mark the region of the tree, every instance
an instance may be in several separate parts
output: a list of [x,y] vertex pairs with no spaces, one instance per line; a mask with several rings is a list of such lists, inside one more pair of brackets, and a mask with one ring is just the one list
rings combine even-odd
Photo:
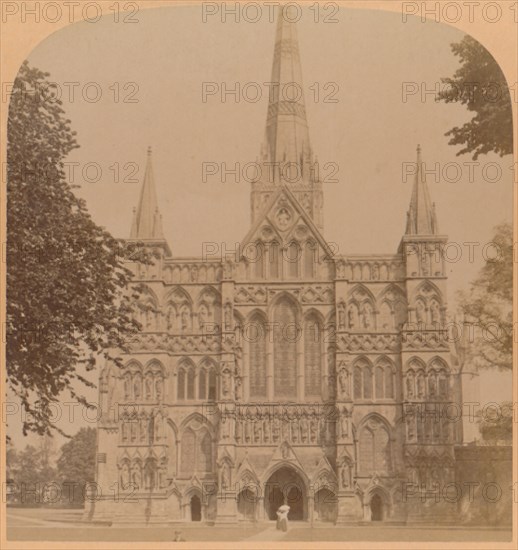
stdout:
[[[513,409],[513,402],[503,402],[499,407],[499,409],[495,408],[493,409],[491,414],[484,415],[478,414],[479,429],[483,440],[488,441],[512,441]],[[488,411],[492,410],[489,407]]]
[[124,266],[125,246],[93,222],[82,199],[78,198],[66,180],[63,163],[67,155],[78,146],[70,121],[65,119],[61,101],[53,99],[47,73],[31,67],[25,61],[14,82],[8,117],[7,182],[7,385],[19,399],[26,413],[22,432],[50,433],[54,429],[63,432],[49,420],[49,406],[66,391],[85,406],[92,406],[83,395],[85,386],[95,386],[86,374],[107,358],[120,365],[120,358],[111,353],[111,349],[126,350],[128,342],[140,325],[131,318],[130,300],[138,297],[139,289],[131,286],[131,272]]
[[459,293],[459,302],[466,319],[472,321],[475,325],[477,330],[472,331],[473,345],[469,355],[478,367],[496,367],[502,369],[512,369],[513,327],[512,306],[513,290],[513,230],[511,224],[504,223],[495,228],[495,235],[492,241],[493,246],[488,248],[488,253],[494,254],[494,258],[488,258],[479,275],[471,285],[469,291]]
[[473,118],[462,126],[453,128],[444,135],[451,136],[449,145],[465,145],[456,156],[471,152],[475,161],[479,155],[494,152],[502,156],[512,153],[513,137],[512,109],[509,89],[504,76],[498,64],[489,52],[476,40],[467,34],[460,43],[453,43],[451,47],[454,55],[459,57],[461,66],[452,77],[440,79],[448,87],[438,94],[438,99],[447,103],[458,102],[467,106],[468,110],[476,114]]
[[96,437],[96,429],[89,427],[87,428],[82,428],[66,443],[61,447],[60,454],[57,463],[57,470],[58,476],[63,488],[62,494],[64,499],[73,504],[81,504],[84,502],[85,490],[86,485],[95,481]]
[[52,496],[56,498],[57,489],[55,468],[49,463],[47,451],[44,444],[40,444],[38,448],[28,444],[25,449],[18,453],[16,473],[12,478],[18,493],[20,504],[25,505],[44,504],[48,499],[49,489],[54,489]]

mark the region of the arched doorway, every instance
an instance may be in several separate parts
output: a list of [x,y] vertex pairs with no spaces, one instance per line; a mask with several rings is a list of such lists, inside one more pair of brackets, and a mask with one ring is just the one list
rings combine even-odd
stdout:
[[201,521],[201,515],[202,517],[201,510],[201,501],[198,495],[193,495],[190,500],[190,507],[191,521]]
[[336,494],[327,488],[323,488],[316,492],[314,498],[315,514],[315,518],[317,521],[328,522],[335,522],[337,518],[337,499]]
[[256,517],[256,509],[257,499],[256,495],[253,491],[248,488],[244,488],[238,495],[237,502],[238,512],[244,520],[251,521],[255,521]]
[[300,475],[293,469],[289,467],[281,467],[272,474],[265,485],[265,509],[268,519],[273,520],[277,519],[276,513],[278,508],[283,504],[290,506],[290,511],[287,518],[291,521],[301,521],[307,519],[307,502],[306,487]]
[[376,492],[372,497],[370,503],[371,517],[371,521],[382,521],[384,513],[383,506],[383,500],[381,496]]

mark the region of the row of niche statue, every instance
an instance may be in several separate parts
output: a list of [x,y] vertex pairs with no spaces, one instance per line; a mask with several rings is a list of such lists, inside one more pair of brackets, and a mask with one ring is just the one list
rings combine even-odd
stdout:
[[344,407],[341,413],[332,420],[327,415],[312,413],[303,413],[294,418],[288,418],[280,413],[276,414],[258,413],[251,417],[245,414],[224,413],[221,418],[220,431],[221,439],[229,439],[233,433],[237,443],[253,444],[276,443],[280,441],[286,441],[299,444],[313,444],[331,442],[334,436],[341,438],[348,438],[351,432],[351,413]]
[[[350,329],[358,329],[356,328],[368,329],[373,328],[375,311],[369,302],[365,302],[360,308],[353,304],[347,310],[347,324],[346,321],[346,309],[343,303],[338,306],[338,322],[340,330],[344,330],[346,326]],[[418,301],[415,310],[416,319],[419,324],[431,323],[433,325],[439,325],[441,322],[440,306],[436,301],[432,301],[431,305],[427,308],[422,301]]]
[[163,417],[159,414],[153,414],[147,415],[143,412],[139,416],[123,417],[121,424],[121,439],[122,443],[127,443],[131,441],[133,443],[139,442],[149,444],[162,441],[165,439],[164,432]]
[[122,490],[130,490],[135,491],[150,490],[165,487],[167,478],[167,462],[166,458],[162,458],[159,462],[154,459],[147,459],[143,465],[141,459],[134,459],[130,462],[127,458],[119,465],[121,486]]
[[[148,330],[158,329],[159,317],[162,316],[165,320],[165,326],[166,330],[171,331],[177,326],[183,333],[192,327],[193,319],[197,317],[199,331],[206,331],[210,330],[213,334],[219,332],[219,327],[214,322],[214,311],[203,304],[199,307],[198,313],[192,311],[187,305],[180,306],[179,311],[169,305],[164,313],[148,308],[140,312],[144,326]],[[225,330],[233,330],[233,316],[231,303],[227,303],[224,307],[224,326]],[[179,322],[174,322],[176,317]]]
[[[351,329],[358,328],[362,328],[366,329],[373,328],[374,310],[372,306],[369,302],[364,302],[360,309],[354,305],[349,306],[347,313],[347,326]],[[345,304],[339,304],[338,313],[339,329],[342,330],[346,328],[346,317]]]

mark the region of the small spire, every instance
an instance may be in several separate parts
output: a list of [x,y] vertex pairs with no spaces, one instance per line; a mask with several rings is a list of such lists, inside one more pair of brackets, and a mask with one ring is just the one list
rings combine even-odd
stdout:
[[406,233],[408,235],[430,235],[437,234],[437,223],[434,206],[431,202],[423,168],[423,163],[421,157],[421,147],[418,143],[417,150],[416,171],[415,178],[408,215]]
[[143,183],[137,209],[134,209],[134,216],[131,233],[131,239],[156,239],[160,240],[164,239],[161,224],[161,218],[159,212],[152,166],[152,151],[150,146],[147,150],[147,159]]

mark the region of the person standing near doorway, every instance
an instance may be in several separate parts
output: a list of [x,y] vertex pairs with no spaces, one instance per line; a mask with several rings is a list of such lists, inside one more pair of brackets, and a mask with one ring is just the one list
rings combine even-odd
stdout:
[[286,504],[281,505],[276,512],[277,516],[277,529],[286,532],[288,529],[288,514],[291,507]]

